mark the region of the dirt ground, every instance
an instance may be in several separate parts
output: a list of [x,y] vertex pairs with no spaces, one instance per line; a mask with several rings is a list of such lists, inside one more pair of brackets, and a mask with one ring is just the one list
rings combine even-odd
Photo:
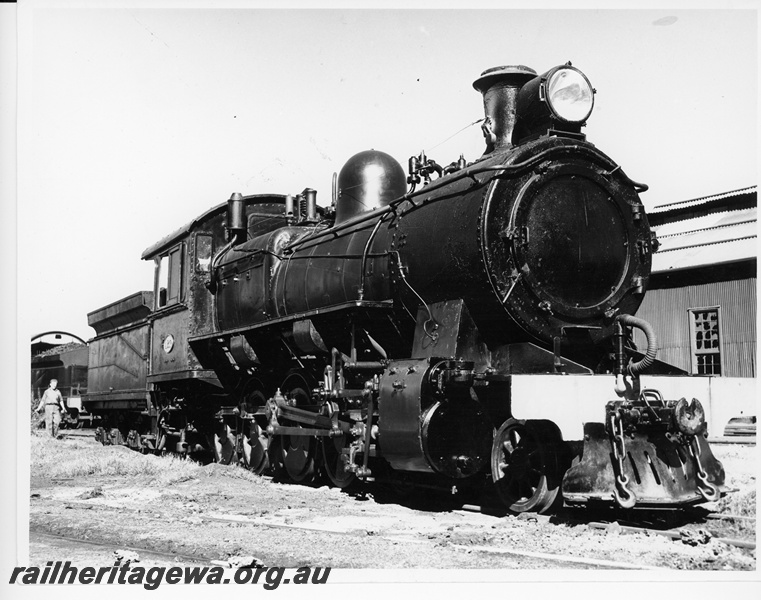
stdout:
[[[557,522],[528,515],[498,517],[466,511],[449,502],[425,495],[404,501],[370,489],[368,493],[347,493],[331,487],[309,487],[272,482],[238,467],[194,466],[169,484],[154,474],[82,475],[63,477],[36,469],[33,460],[30,496],[30,566],[42,566],[49,560],[70,560],[76,566],[110,566],[116,550],[135,550],[145,565],[208,563],[253,555],[261,565],[288,567],[311,566],[356,569],[617,569],[624,568],[755,571],[757,551],[729,546],[716,537],[742,538],[755,542],[755,524],[738,524],[727,530],[721,522],[697,521],[685,529],[708,532],[707,536],[686,535],[676,541],[659,535],[627,534],[617,526],[595,529],[584,523]],[[730,487],[738,489],[732,498],[709,507],[727,513],[737,513],[739,498],[748,515],[755,516],[756,446],[728,445],[713,448],[718,458],[724,462]],[[89,438],[64,437],[54,443],[63,460],[95,441]],[[125,462],[167,460],[160,457],[145,457],[121,447],[97,447],[97,451]]]

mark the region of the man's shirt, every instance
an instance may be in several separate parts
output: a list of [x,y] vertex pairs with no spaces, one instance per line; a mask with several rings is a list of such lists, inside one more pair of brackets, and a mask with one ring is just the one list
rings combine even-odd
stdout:
[[63,403],[63,399],[61,393],[58,389],[54,390],[50,388],[47,388],[42,397],[39,405],[37,410],[39,411],[47,404],[58,404],[63,410],[64,406]]

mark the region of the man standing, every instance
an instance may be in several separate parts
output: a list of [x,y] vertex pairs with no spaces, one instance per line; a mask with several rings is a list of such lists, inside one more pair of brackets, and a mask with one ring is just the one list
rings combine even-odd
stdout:
[[45,412],[45,420],[47,432],[55,438],[57,438],[59,425],[62,413],[66,410],[64,402],[61,393],[57,388],[57,379],[50,379],[49,388],[45,391],[36,412],[42,412],[43,408]]

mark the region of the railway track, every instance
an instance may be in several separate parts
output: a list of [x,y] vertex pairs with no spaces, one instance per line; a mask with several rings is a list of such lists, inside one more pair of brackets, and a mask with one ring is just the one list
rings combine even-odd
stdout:
[[[592,520],[597,514],[591,511],[583,518],[577,515],[572,511],[562,511],[555,515],[547,515],[527,514],[522,517],[543,522],[573,525],[584,525],[592,529],[605,530],[614,529],[623,534],[643,533],[649,535],[660,535],[676,540],[681,539],[690,534],[690,529],[684,527],[666,528],[643,527],[627,524],[627,520],[617,519]],[[703,511],[699,518],[716,521],[740,521],[755,524],[755,517],[728,514],[710,513]],[[756,549],[756,542],[744,539],[738,539],[715,536],[714,539],[729,546],[748,549]],[[471,505],[464,505],[461,510],[465,512],[488,514],[498,516],[505,513],[501,509]]]
[[[631,570],[667,570],[657,566],[560,553],[543,552],[503,546],[449,543],[448,547],[456,551],[495,556],[499,555],[520,560],[537,561],[547,568],[570,568],[568,567]],[[363,529],[343,528],[339,525],[330,527],[304,523],[278,522],[270,518],[250,517],[243,515],[229,515],[211,512],[195,513],[191,516],[201,522],[235,524],[239,526],[293,531],[311,535],[342,538],[343,544],[360,543],[368,538],[368,532]],[[684,536],[681,529],[665,530],[631,526],[618,523],[586,520],[582,523],[591,529],[606,529],[615,528],[619,534],[646,533],[650,535],[663,535],[676,540]],[[65,503],[73,508],[94,509],[99,511],[128,512],[149,523],[164,521],[164,516],[157,513],[152,515],[136,510],[82,501],[69,500]],[[431,540],[419,535],[402,532],[385,531],[373,535],[374,540],[416,545],[422,549],[432,544]],[[199,562],[210,562],[213,558],[172,552],[162,552],[154,549],[130,546],[122,548],[137,552],[150,558]],[[33,527],[32,532],[36,535],[53,536],[61,541],[70,540],[72,544],[89,544],[95,547],[114,548],[113,542],[99,542],[95,540],[84,540],[73,535],[52,534]],[[566,516],[527,515],[521,518],[549,523],[571,524],[571,518]],[[725,538],[714,538],[723,543],[737,548],[754,549],[755,543],[748,540],[737,540]],[[736,515],[714,515],[715,520],[756,520]],[[481,507],[466,504],[459,512],[476,512],[490,514]]]
[[[756,436],[739,436],[730,438],[726,437],[708,438],[708,442],[712,445],[756,445]],[[59,431],[60,435],[67,437],[78,438],[95,438],[95,429],[80,428],[78,429],[63,429]]]
[[[627,570],[668,570],[659,567],[622,561],[617,561],[563,554],[531,551],[511,548],[450,543],[448,547],[456,551],[480,554],[500,555],[539,561],[547,568],[566,568],[570,565],[582,567]],[[359,543],[367,538],[367,532],[363,530],[348,530],[299,524],[278,523],[270,520],[218,514],[203,514],[195,513],[194,517],[210,522],[234,524],[245,526],[287,530],[329,536],[338,536],[345,540],[355,540]],[[147,562],[152,559],[187,562],[191,564],[220,563],[217,559],[207,556],[192,555],[175,552],[164,552],[148,547],[118,544],[119,549],[136,552]],[[106,552],[114,550],[115,546],[112,541],[86,540],[74,535],[46,532],[37,527],[31,527],[30,534],[45,540],[53,540],[60,544],[69,543],[76,546],[84,546]],[[377,540],[423,546],[431,545],[431,541],[412,534],[386,532],[372,537]],[[96,508],[94,504],[85,502],[69,501],[68,505],[75,505],[83,509]],[[148,521],[161,521],[162,519],[141,514],[140,517]],[[97,505],[98,509],[125,512],[121,509]]]
[[95,429],[80,428],[78,429],[59,429],[59,435],[65,438],[69,437],[72,438],[90,438],[95,439]]
[[[36,528],[30,528],[30,543],[43,542],[49,545],[82,548],[97,551],[109,552],[114,550],[115,546],[112,542],[108,542],[42,531]],[[190,565],[210,563],[214,559],[210,556],[204,556],[192,555],[174,552],[164,552],[151,548],[120,544],[118,550],[136,552],[140,557],[142,562],[147,562],[160,560],[173,563],[180,562]]]
[[[572,525],[584,525],[592,529],[604,530],[613,529],[625,534],[641,533],[663,536],[675,540],[681,539],[691,531],[686,525],[694,526],[702,521],[713,521],[718,522],[729,521],[755,524],[755,517],[728,514],[712,513],[702,508],[685,508],[676,510],[672,509],[661,511],[636,510],[639,515],[634,516],[630,513],[620,518],[614,511],[606,513],[597,513],[589,509],[565,509],[551,516],[528,513],[519,517],[544,522]],[[494,516],[504,516],[508,513],[503,508],[465,504],[459,509],[464,512],[479,513]],[[716,535],[712,535],[714,539],[729,546],[747,549],[756,549],[755,541]],[[303,529],[307,531],[320,531],[324,533],[342,534],[339,531],[280,524],[258,520],[249,523],[273,528],[282,527],[289,529]],[[61,432],[67,437],[76,438],[94,438],[94,430],[76,429]],[[683,526],[669,527],[663,524],[676,519],[682,520]],[[649,527],[639,525],[638,521],[652,521],[657,525]],[[207,515],[201,517],[210,520],[224,520],[224,517],[215,517]]]

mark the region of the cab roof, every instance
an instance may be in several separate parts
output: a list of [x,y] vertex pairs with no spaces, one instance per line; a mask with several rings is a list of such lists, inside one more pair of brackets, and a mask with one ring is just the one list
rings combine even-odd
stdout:
[[[198,225],[213,218],[223,213],[227,210],[227,201],[213,207],[155,243],[143,251],[140,259],[147,260],[151,259],[176,243],[183,238]],[[285,195],[277,194],[258,194],[243,197],[247,207],[249,206],[271,202],[285,203]]]

